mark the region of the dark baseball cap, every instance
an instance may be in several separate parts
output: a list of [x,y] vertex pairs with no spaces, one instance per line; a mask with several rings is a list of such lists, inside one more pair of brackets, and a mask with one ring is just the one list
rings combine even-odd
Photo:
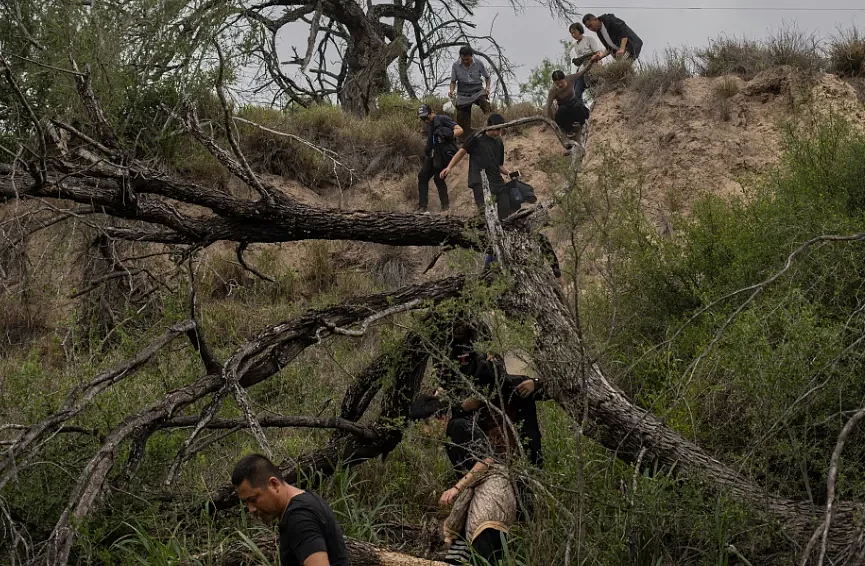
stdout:
[[432,110],[430,106],[426,104],[424,104],[419,107],[418,112],[418,118],[425,118],[431,114]]

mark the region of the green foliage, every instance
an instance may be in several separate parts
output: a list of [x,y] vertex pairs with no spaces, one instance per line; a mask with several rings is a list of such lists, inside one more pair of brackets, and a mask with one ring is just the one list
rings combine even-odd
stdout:
[[544,58],[539,66],[532,69],[526,82],[520,84],[520,95],[536,106],[541,107],[545,106],[550,89],[552,85],[552,73],[556,70],[561,70],[568,74],[571,67],[570,55],[572,46],[572,42],[568,41],[560,41],[564,53],[556,59]]
[[[611,218],[605,234],[625,233],[629,236],[603,239],[601,253],[616,274],[616,295],[594,283],[584,309],[596,343],[606,343],[605,366],[638,402],[663,416],[669,424],[723,460],[747,467],[770,490],[823,504],[826,465],[846,413],[859,407],[865,394],[860,378],[865,360],[857,347],[864,319],[859,298],[865,252],[859,242],[815,244],[792,259],[789,270],[755,294],[753,285],[781,271],[793,250],[820,234],[854,234],[862,224],[865,136],[841,120],[831,118],[813,129],[789,129],[780,168],[750,189],[746,201],[728,201],[712,195],[695,204],[689,215],[676,217],[673,238],[659,238],[646,223]],[[865,484],[860,474],[849,470],[840,489],[854,499],[862,495]],[[862,447],[849,447],[851,462],[863,456]],[[610,171],[622,167],[608,162]]]

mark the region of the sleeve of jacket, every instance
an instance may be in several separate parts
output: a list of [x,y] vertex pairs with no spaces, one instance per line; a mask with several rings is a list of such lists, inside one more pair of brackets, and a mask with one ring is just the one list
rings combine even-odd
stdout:
[[621,19],[611,14],[601,16],[602,21],[611,37],[618,42],[624,37],[632,38],[636,37],[632,29]]

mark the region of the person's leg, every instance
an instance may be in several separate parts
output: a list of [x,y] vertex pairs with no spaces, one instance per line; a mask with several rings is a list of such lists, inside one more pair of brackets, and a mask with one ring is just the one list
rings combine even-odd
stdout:
[[485,205],[484,201],[484,197],[482,185],[478,183],[470,186],[472,190],[475,203],[479,211],[483,211]]
[[518,209],[511,200],[510,198],[508,189],[503,185],[500,187],[494,188],[497,210],[499,219],[502,220],[514,212]]
[[436,186],[438,193],[442,211],[445,211],[449,209],[449,198],[447,184],[445,180],[440,177],[440,170],[433,170],[433,180]]
[[582,100],[583,93],[587,87],[585,79],[585,75],[578,78],[575,82],[574,90],[576,95],[578,99]]
[[463,134],[459,140],[463,142],[468,139],[471,134],[471,114],[472,106],[470,103],[469,105],[456,108],[457,118],[457,123],[463,130]]
[[573,130],[573,123],[572,114],[569,107],[560,106],[557,111],[555,117],[555,121],[564,134],[570,134]]
[[475,104],[477,104],[485,114],[489,114],[491,110],[491,106],[486,96],[482,96],[476,100]]
[[[429,181],[433,178],[434,174],[432,159],[431,157],[427,156],[424,160],[423,166],[418,174],[418,192],[419,196],[418,207],[419,210],[426,210],[428,203]],[[437,179],[437,181],[441,181],[441,179]]]
[[474,554],[478,555],[485,560],[492,566],[502,563],[505,557],[504,542],[505,533],[495,528],[487,528],[480,532],[472,542],[471,546]]

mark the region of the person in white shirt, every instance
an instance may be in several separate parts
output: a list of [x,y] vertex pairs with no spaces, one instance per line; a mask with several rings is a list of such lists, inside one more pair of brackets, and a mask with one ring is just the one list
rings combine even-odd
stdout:
[[605,50],[596,36],[592,35],[586,35],[582,23],[574,23],[569,26],[569,31],[575,42],[572,50],[573,58],[572,75],[584,69],[593,55],[603,53]]
[[573,56],[571,74],[580,74],[574,86],[576,96],[579,100],[583,100],[583,94],[587,87],[585,71],[587,71],[593,58],[597,55],[603,54],[605,50],[596,36],[585,34],[584,26],[580,23],[574,23],[569,26],[569,31],[575,42],[572,51]]

